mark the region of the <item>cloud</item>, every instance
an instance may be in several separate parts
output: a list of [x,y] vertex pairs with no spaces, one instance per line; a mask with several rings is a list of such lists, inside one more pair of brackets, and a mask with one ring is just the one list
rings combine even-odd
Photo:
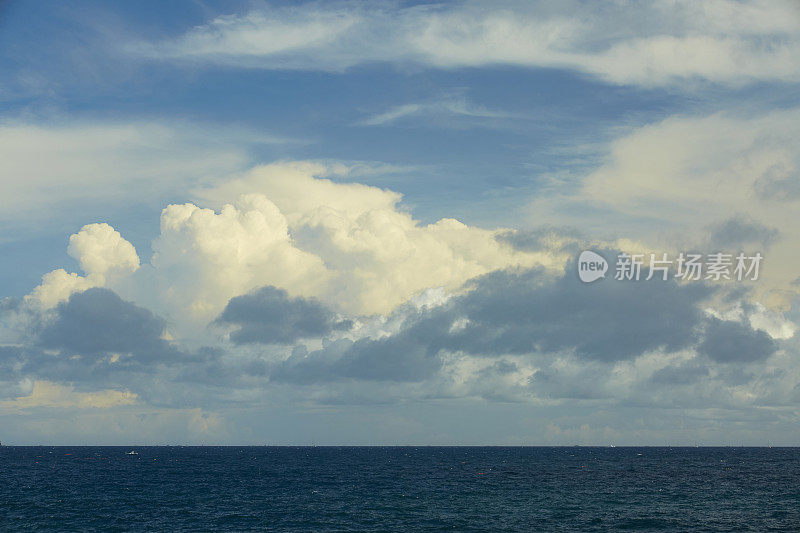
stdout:
[[692,348],[698,341],[706,316],[700,305],[713,292],[704,285],[680,285],[670,282],[617,282],[610,280],[591,285],[581,283],[569,268],[558,277],[540,269],[492,272],[468,282],[465,292],[430,308],[403,307],[396,312],[402,317],[402,325],[397,331],[378,339],[342,340],[310,353],[300,350],[278,366],[272,375],[273,379],[297,382],[315,382],[347,378],[396,381],[418,381],[431,378],[443,367],[445,354],[460,353],[482,358],[498,358],[510,355],[532,358],[557,355],[574,356],[582,360],[609,363],[634,359],[649,352],[661,351],[672,352]]
[[676,365],[672,365],[661,368],[654,372],[651,377],[652,382],[656,384],[675,385],[682,385],[694,383],[707,378],[710,373],[708,367],[697,361],[693,361],[686,362]]
[[257,166],[227,180],[207,188],[199,188],[193,191],[198,200],[216,208],[234,201],[244,194],[259,193],[268,197],[289,219],[289,223],[296,223],[310,212],[326,207],[346,213],[349,217],[356,217],[371,210],[393,210],[401,200],[402,194],[393,191],[354,182],[338,182],[329,178],[334,174],[347,175],[352,168],[362,168],[356,165],[327,164],[323,162],[305,161],[281,161],[270,164]]
[[11,313],[19,314],[0,318],[15,325],[16,337],[5,332],[0,338],[0,383],[6,382],[4,396],[28,383],[39,381],[79,386],[84,392],[98,392],[110,387],[131,391],[142,401],[152,405],[183,405],[196,406],[202,396],[210,393],[205,388],[211,383],[237,387],[252,358],[224,362],[226,353],[219,348],[204,346],[189,339],[181,343],[174,341],[169,334],[166,321],[149,310],[121,298],[109,289],[96,287],[71,294],[69,298],[50,309],[21,305]]
[[24,300],[28,303],[42,309],[48,309],[69,298],[71,294],[118,280],[127,276],[139,269],[140,263],[135,248],[112,227],[105,223],[86,224],[78,233],[69,236],[68,254],[78,261],[86,276],[81,276],[75,273],[69,273],[62,269],[57,269],[42,276],[42,283],[34,289]]
[[311,10],[307,11],[286,9],[273,13],[280,13],[283,17],[271,17],[269,12],[263,13],[256,11],[243,15],[229,15],[218,17],[209,25],[194,28],[178,42],[164,46],[165,53],[179,56],[189,55],[196,57],[210,56],[234,61],[238,57],[256,57],[287,53],[297,50],[328,46],[357,22],[359,17],[346,11]]
[[566,263],[566,257],[571,257],[580,253],[581,249],[589,248],[589,238],[575,228],[567,227],[541,226],[536,228],[525,230],[511,230],[498,234],[497,238],[502,242],[506,242],[518,249],[536,252],[547,251],[551,253],[560,252],[567,252],[564,263]]
[[[719,319],[702,310],[711,292],[706,286],[655,281],[636,283],[605,280],[593,285],[580,284],[570,266],[558,275],[541,268],[490,272],[469,282],[449,297],[434,291],[396,309],[390,316],[360,317],[349,330],[329,327],[338,318],[317,302],[291,296],[274,287],[232,299],[227,320],[261,342],[302,340],[318,347],[318,341],[305,335],[331,335],[318,349],[297,346],[287,358],[281,346],[268,354],[248,343],[233,347],[232,354],[213,347],[192,353],[165,339],[165,322],[148,311],[123,300],[107,289],[97,288],[75,295],[45,314],[32,345],[0,348],[0,368],[17,398],[32,395],[20,383],[77,383],[83,390],[74,394],[128,391],[140,405],[212,409],[221,405],[264,405],[270,402],[301,402],[333,405],[386,403],[443,398],[471,398],[536,405],[549,402],[594,402],[598,405],[643,405],[670,404],[737,406],[785,402],[793,384],[791,365],[782,359],[784,343],[749,325],[750,318],[766,310],[748,307]],[[199,428],[213,429],[223,423],[210,414],[195,421]],[[77,399],[59,392],[53,402],[81,408]],[[294,320],[302,308],[312,323]],[[763,371],[749,365],[755,361],[765,366]],[[685,390],[702,381],[703,389]],[[2,405],[12,411],[22,406]],[[769,397],[761,390],[769,384]]]
[[288,220],[275,204],[263,195],[254,193],[241,196],[234,204],[227,204],[218,212],[192,204],[170,205],[163,210],[161,217],[161,233],[153,243],[154,254],[151,260],[151,266],[139,280],[145,293],[150,285],[158,288],[154,298],[171,316],[184,317],[197,323],[206,322],[216,317],[232,297],[246,293],[259,286],[273,285],[289,290],[295,295],[310,296],[317,294],[328,275],[323,261],[313,253],[304,251],[295,245],[289,231]]
[[221,324],[233,325],[238,328],[230,334],[230,338],[234,343],[241,344],[249,343],[284,344],[292,343],[302,338],[320,338],[336,331],[347,330],[353,325],[351,320],[340,320],[327,308],[314,300],[296,297],[291,299],[286,291],[271,286],[267,286],[249,294],[232,298],[215,322]]
[[[470,399],[545,405],[682,405],[748,408],[785,405],[792,398],[797,376],[795,324],[778,309],[741,300],[752,293],[689,283],[604,281],[581,285],[574,273],[574,260],[597,227],[542,226],[531,230],[481,229],[448,219],[425,225],[410,216],[397,192],[346,181],[348,170],[317,162],[282,162],[254,168],[222,184],[193,191],[193,202],[166,206],[152,257],[140,259],[134,247],[109,225],[90,224],[70,239],[69,253],[81,265],[83,276],[59,270],[47,274],[41,287],[23,301],[3,301],[0,334],[6,335],[6,314],[18,317],[8,324],[23,333],[0,339],[0,382],[4,400],[31,396],[34,383],[47,382],[79,394],[124,391],[136,396],[137,405],[204,409],[192,422],[197,432],[225,430],[225,421],[209,413],[221,406],[390,404],[415,400]],[[592,201],[612,203],[620,197],[619,210],[637,212],[638,187],[650,194],[662,186],[670,205],[649,212],[665,221],[686,196],[670,188],[683,172],[695,172],[706,179],[699,155],[691,155],[656,173],[623,174]],[[698,238],[729,243],[771,238],[773,226],[782,228],[776,248],[793,235],[771,206],[762,210],[737,209],[725,214],[689,213]],[[753,150],[746,162],[757,167],[762,149],[786,146],[783,131],[769,137],[765,126],[738,149]],[[613,153],[606,165],[626,167],[635,152],[623,150],[618,161]],[[207,325],[216,319],[216,326],[231,327],[230,344]],[[760,178],[742,171],[744,183],[754,183]],[[721,161],[727,148],[706,152]],[[715,195],[740,208],[736,196]],[[33,295],[48,289],[50,297],[35,299]],[[607,252],[618,243],[593,247]],[[595,186],[593,173],[584,187]],[[587,202],[585,188],[576,197]]]
[[698,347],[699,353],[704,354],[718,362],[751,362],[765,359],[774,353],[778,348],[774,340],[764,331],[752,329],[749,325],[733,321],[727,321],[711,318],[707,325],[703,342]]
[[367,126],[379,126],[392,123],[402,118],[412,116],[432,108],[424,106],[421,104],[405,104],[403,105],[394,107],[387,111],[369,117],[361,121],[359,124]]
[[47,350],[58,350],[62,357],[79,356],[91,362],[105,361],[123,366],[130,364],[145,364],[163,362],[178,358],[181,354],[165,340],[166,323],[149,311],[124,300],[110,290],[101,288],[93,288],[73,294],[66,302],[60,303],[55,309],[55,318],[46,324],[39,334],[38,345]]
[[695,336],[695,327],[703,318],[697,305],[711,294],[710,288],[700,285],[684,286],[658,281],[631,283],[609,281],[589,285],[581,283],[574,274],[573,263],[569,263],[564,275],[554,280],[539,271],[491,273],[473,282],[473,289],[455,303],[455,317],[465,320],[468,325],[449,334],[448,348],[480,355],[518,353],[571,351],[581,357],[603,361],[614,361],[638,356],[647,351],[662,349],[673,351],[690,346]]
[[[54,224],[74,215],[78,205],[82,213],[99,206],[129,206],[130,198],[136,198],[143,203],[161,201],[163,196],[185,191],[190,185],[211,177],[217,178],[245,168],[250,163],[246,148],[255,144],[283,141],[257,133],[216,127],[209,129],[186,123],[161,123],[156,121],[120,122],[27,123],[19,121],[0,122],[0,184],[4,192],[0,200],[0,224],[16,230],[6,232],[6,240],[20,231],[31,231],[46,222]],[[40,216],[46,211],[47,217]]]
[[442,361],[435,346],[426,345],[424,340],[416,339],[408,331],[381,339],[360,339],[354,342],[347,339],[342,339],[326,345],[323,349],[306,354],[304,350],[297,350],[289,359],[274,367],[270,373],[270,378],[275,381],[299,384],[319,383],[341,380],[356,380],[398,382],[418,382],[432,377],[442,366]]
[[139,267],[139,258],[133,246],[127,241],[111,226],[105,223],[98,223],[84,226],[79,233],[71,235],[69,240],[68,253],[79,262],[82,269],[89,275],[105,276],[116,271],[127,274],[136,271]]
[[90,280],[75,273],[69,273],[63,269],[57,269],[43,275],[41,284],[33,289],[31,293],[25,297],[27,301],[43,309],[52,308],[60,302],[68,299],[71,294],[88,289],[96,285],[95,280]]
[[[799,128],[796,123],[800,108],[748,117],[724,114],[696,117],[674,116],[632,131],[611,143],[607,162],[587,176],[582,188],[587,195],[596,195],[599,201],[620,204],[619,209],[630,214],[645,214],[655,208],[657,216],[663,215],[663,209],[682,202],[683,206],[674,214],[676,222],[689,215],[693,221],[701,217],[727,218],[752,215],[752,209],[775,204],[758,197],[755,184],[789,174],[797,167],[799,155],[792,140]],[[714,206],[707,203],[712,197],[718,200]]]
[[[705,307],[716,298],[714,287],[702,284],[681,284],[659,280],[635,282],[604,280],[594,284],[582,284],[574,274],[573,262],[559,276],[540,269],[494,271],[469,281],[460,292],[424,305],[402,305],[385,323],[385,329],[354,340],[347,338],[325,342],[322,348],[309,351],[302,345],[294,348],[291,356],[268,367],[272,384],[288,383],[326,392],[319,401],[336,403],[346,397],[359,403],[384,401],[388,398],[479,398],[514,402],[569,401],[617,402],[621,405],[745,406],[760,402],[786,402],[796,378],[795,364],[782,359],[794,350],[785,317],[778,316],[759,305],[738,304],[719,317]],[[368,383],[383,383],[386,389],[372,390]],[[764,393],[767,381],[773,389]],[[750,365],[758,362],[764,371]]]
[[734,216],[714,226],[709,239],[709,249],[741,250],[745,248],[754,246],[765,249],[778,239],[780,233],[777,229],[768,227],[755,221],[739,216]]
[[200,445],[225,443],[233,445],[242,443],[242,434],[232,437],[230,426],[221,414],[196,408],[188,409],[155,408],[139,403],[118,405],[105,408],[90,407],[73,397],[78,394],[74,392],[67,396],[69,406],[54,405],[27,409],[6,408],[0,415],[5,429],[3,443],[23,444],[28,442],[53,445],[102,445],[126,447],[126,452],[130,447],[154,443],[177,442]]
[[196,190],[197,203],[210,203],[214,209],[190,203],[168,205],[161,213],[160,235],[152,242],[153,256],[141,262],[134,247],[108,224],[88,224],[70,238],[68,252],[83,267],[83,275],[57,269],[42,276],[42,283],[23,299],[26,309],[43,311],[52,308],[75,293],[94,287],[105,287],[167,318],[176,337],[210,338],[207,324],[219,316],[232,299],[268,285],[284,291],[292,298],[312,298],[337,313],[353,316],[386,313],[435,286],[452,292],[470,278],[503,267],[542,265],[557,269],[562,260],[544,251],[531,252],[516,249],[496,237],[505,229],[487,230],[446,218],[424,226],[414,219],[400,202],[399,193],[356,183],[343,183],[320,177],[334,173],[340,176],[361,171],[361,167],[304,162],[283,162],[260,166],[218,186]]
[[291,356],[273,367],[270,372],[271,380],[299,383],[310,383],[349,380],[400,382],[417,382],[432,378],[443,366],[442,353],[453,318],[444,306],[448,300],[419,304],[409,303],[396,310],[388,322],[398,322],[395,327],[384,323],[387,329],[369,336],[370,327],[362,325],[362,329],[368,334],[354,341],[349,338],[341,338],[334,341],[324,341],[321,349],[310,352],[302,345],[295,348]]
[[758,114],[746,113],[721,113],[705,116],[675,116],[632,130],[612,142],[604,162],[597,168],[576,180],[576,185],[541,194],[530,203],[531,219],[591,229],[594,235],[624,235],[637,241],[638,251],[679,253],[695,250],[711,253],[720,249],[701,250],[706,247],[724,247],[728,253],[761,251],[765,258],[758,284],[753,287],[756,299],[771,307],[787,309],[797,292],[787,289],[797,276],[795,251],[800,244],[800,233],[791,222],[798,207],[798,200],[790,197],[775,198],[763,194],[764,184],[794,178],[800,165],[800,151],[795,140],[800,133],[800,108]]
[[35,381],[30,394],[6,401],[0,402],[0,408],[13,409],[11,410],[38,408],[36,407],[55,408],[108,409],[114,407],[137,404],[137,395],[126,391],[119,391],[111,389],[94,392],[76,392],[73,387],[45,381]]
[[39,351],[29,346],[13,345],[0,345],[0,384],[2,384],[2,388],[0,388],[0,398],[7,398],[12,397],[18,394],[29,394],[33,381],[27,381],[21,370],[24,361]]
[[779,163],[766,171],[759,181],[754,184],[760,197],[771,200],[779,201],[795,201],[800,200],[800,177],[795,167],[787,167],[785,164]]
[[[598,399],[619,396],[623,382],[609,370],[658,355],[695,351],[714,362],[741,363],[763,361],[779,352],[776,339],[785,339],[786,322],[762,307],[735,308],[718,318],[703,309],[714,293],[709,286],[660,281],[618,282],[610,279],[589,285],[580,283],[574,273],[574,257],[559,275],[545,268],[496,270],[473,279],[450,296],[422,296],[397,308],[389,317],[365,317],[351,321],[338,316],[317,300],[291,296],[288,291],[269,286],[231,299],[215,322],[235,328],[230,340],[244,348],[253,343],[283,345],[302,340],[314,344],[322,338],[322,348],[295,347],[288,358],[282,359],[279,352],[257,356],[246,351],[230,356],[213,347],[190,354],[167,340],[165,322],[149,311],[124,300],[107,289],[96,288],[75,294],[46,315],[34,338],[39,351],[13,349],[6,357],[14,379],[33,378],[40,380],[69,379],[89,383],[103,377],[105,382],[128,388],[147,401],[186,403],[188,391],[167,393],[146,383],[156,368],[173,368],[169,372],[159,371],[163,379],[186,386],[247,388],[282,384],[331,386],[326,401],[336,401],[338,383],[361,384],[383,382],[416,389],[385,391],[390,395],[468,396],[529,401],[533,397]],[[649,372],[637,370],[629,381],[688,382],[688,372],[655,369]],[[384,393],[376,391],[375,401],[383,401]]]
[[518,251],[494,238],[499,231],[468,226],[456,220],[447,218],[423,226],[401,206],[399,193],[356,183],[340,183],[322,177],[330,171],[319,163],[285,162],[256,167],[242,176],[214,188],[196,191],[197,200],[209,203],[219,211],[191,204],[171,205],[162,211],[160,236],[153,242],[152,268],[141,273],[143,292],[157,286],[156,308],[168,310],[168,316],[180,320],[183,315],[197,322],[214,320],[230,299],[268,284],[287,291],[292,296],[313,297],[337,312],[353,315],[385,314],[430,287],[443,287],[453,291],[470,278],[506,266],[552,265],[548,254]]
[[798,80],[800,71],[794,58],[800,49],[800,19],[797,6],[791,2],[716,0],[708,2],[595,3],[497,2],[490,5],[479,2],[460,2],[442,5],[401,7],[393,4],[338,3],[328,7],[313,3],[289,7],[267,7],[242,14],[220,16],[177,37],[160,42],[130,44],[129,52],[145,57],[256,68],[341,71],[355,66],[382,63],[445,69],[510,65],[526,68],[557,68],[573,70],[595,76],[610,83],[659,86],[703,80],[719,83],[739,84],[755,80]]
[[[343,175],[351,169],[301,162],[286,162],[258,167],[220,186],[196,191],[197,202],[206,197],[216,210],[189,203],[166,206],[161,215],[161,233],[152,245],[153,257],[141,261],[134,247],[108,224],[89,224],[70,238],[69,252],[83,268],[83,275],[59,269],[45,275],[41,285],[7,311],[10,317],[3,341],[17,345],[9,354],[15,380],[32,379],[97,386],[100,381],[134,391],[146,402],[195,402],[202,396],[186,387],[231,387],[230,397],[265,386],[273,363],[284,357],[281,346],[302,339],[314,347],[327,335],[350,354],[331,373],[356,380],[394,379],[397,383],[418,381],[442,365],[439,356],[410,337],[380,340],[381,315],[411,301],[423,306],[442,300],[446,292],[458,290],[466,280],[499,268],[543,264],[554,268],[560,262],[546,251],[524,252],[496,239],[504,230],[483,230],[448,218],[423,226],[402,207],[399,193],[355,183],[342,183],[320,177],[332,173]],[[220,350],[219,339],[207,324],[219,317],[218,325],[233,326],[232,345]],[[370,358],[375,349],[390,354],[381,361]],[[152,379],[184,384],[173,390]],[[256,342],[272,346],[256,349],[249,345]],[[352,334],[354,341],[341,337]]]
[[746,303],[741,306],[746,309],[745,315],[750,326],[754,329],[764,331],[772,338],[784,340],[792,338],[795,334],[798,326],[782,313],[768,309],[763,305],[757,302],[752,304]]
[[394,123],[402,119],[417,117],[434,120],[437,126],[444,125],[449,118],[462,119],[469,119],[482,125],[489,125],[499,119],[525,118],[514,114],[490,110],[470,102],[465,96],[453,95],[427,102],[406,104],[394,107],[384,112],[373,115],[357,123],[364,126],[382,126]]

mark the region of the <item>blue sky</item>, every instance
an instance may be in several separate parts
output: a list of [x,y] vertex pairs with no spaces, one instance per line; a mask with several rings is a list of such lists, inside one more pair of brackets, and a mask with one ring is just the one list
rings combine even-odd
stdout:
[[[436,443],[574,443],[758,440],[772,418],[777,439],[791,444],[800,379],[795,336],[799,237],[792,221],[797,210],[800,12],[792,2],[720,1],[696,3],[392,2],[0,2],[0,173],[0,289],[6,376],[0,376],[0,423],[17,425],[11,439],[70,443],[84,438],[52,422],[63,411],[76,418],[87,441],[122,442],[140,434],[153,443],[165,427],[177,427],[169,439],[191,442],[297,442],[313,433],[317,442],[401,443],[403,426],[410,442],[424,443],[437,419],[421,413],[471,409],[485,422],[500,408],[500,428],[484,433],[451,428],[434,438]],[[529,350],[504,353],[454,338],[435,321],[466,321],[506,286],[522,293],[540,284],[571,294],[565,280],[580,248],[648,252],[715,251],[722,247],[766,254],[764,276],[757,284],[711,286],[702,296],[684,293],[682,286],[654,289],[654,302],[679,306],[696,319],[692,342],[668,342],[687,333],[673,324],[594,323],[586,316],[587,334],[613,326],[622,335],[586,360],[579,344],[556,340],[524,320],[515,331]],[[88,348],[69,339],[96,331],[106,305],[135,322],[104,325],[155,333],[151,344]],[[305,303],[353,327],[305,329],[292,322],[265,322]],[[732,325],[754,352],[724,360],[706,346],[719,324]],[[666,340],[622,357],[602,356],[627,342],[637,326]],[[645,394],[649,384],[678,368],[692,375],[678,392]],[[377,421],[385,408],[396,414],[397,426],[352,433],[355,410]],[[253,317],[219,322],[238,296],[250,298]],[[342,419],[342,430],[311,430],[320,411]],[[236,326],[268,331],[256,342],[236,342]],[[662,427],[641,421],[658,408],[674,418]],[[441,339],[423,347],[410,336],[420,330]],[[118,434],[105,437],[99,427],[119,417]],[[569,337],[569,312],[551,326]],[[587,309],[598,305],[586,291],[575,294]],[[88,364],[48,363],[45,355]],[[260,416],[275,418],[270,426],[252,422]],[[485,302],[468,299],[485,289]]]
[[[249,142],[239,147],[253,163],[283,159],[322,159],[377,162],[398,167],[395,172],[369,177],[369,183],[403,192],[407,205],[422,220],[434,220],[446,215],[475,224],[530,225],[520,211],[547,174],[587,170],[601,162],[607,141],[621,132],[673,115],[793,105],[794,84],[737,83],[732,87],[698,80],[667,88],[607,84],[583,73],[561,68],[528,69],[502,65],[440,69],[383,62],[355,66],[341,73],[312,70],[237,68],[226,65],[147,61],[125,52],[128,41],[169,39],[218,15],[251,12],[250,3],[193,3],[149,6],[84,2],[71,4],[6,2],[3,11],[3,50],[0,61],[4,73],[0,103],[6,121],[51,125],[73,122],[188,122],[225,145],[225,132],[214,133],[216,128],[245,129],[252,135],[286,140],[278,143]],[[53,256],[55,232],[49,238],[27,224],[22,230],[32,238],[2,242],[2,251],[25,260],[3,271],[3,292],[22,295],[39,274],[26,275],[66,258]],[[90,218],[130,224],[136,246],[147,246],[156,229],[140,227],[165,202],[182,198],[142,195],[120,212],[120,206],[84,205]],[[364,125],[369,119],[413,104],[424,108],[381,125]],[[84,215],[64,219],[63,231],[73,231],[85,223]],[[486,117],[462,115],[446,109],[448,104],[490,114]]]

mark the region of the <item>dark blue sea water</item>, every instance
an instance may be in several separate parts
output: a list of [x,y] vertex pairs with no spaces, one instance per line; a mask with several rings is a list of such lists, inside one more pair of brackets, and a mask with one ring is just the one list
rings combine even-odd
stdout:
[[800,448],[621,448],[416,447],[137,447],[138,456],[125,454],[132,448],[102,447],[1,447],[0,452],[0,528],[4,531],[198,531],[611,531],[800,531]]

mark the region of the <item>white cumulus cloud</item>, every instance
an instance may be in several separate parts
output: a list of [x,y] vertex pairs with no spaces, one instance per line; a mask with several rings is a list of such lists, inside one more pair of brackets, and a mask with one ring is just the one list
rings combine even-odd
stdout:
[[105,223],[87,224],[77,233],[70,236],[69,240],[68,253],[79,262],[85,274],[69,273],[63,269],[57,269],[42,276],[42,283],[34,289],[30,295],[26,296],[27,301],[46,310],[69,298],[72,293],[82,291],[92,287],[105,286],[107,282],[114,281],[127,276],[136,271],[140,265],[139,258],[133,245],[122,237],[114,228]]
[[139,258],[133,246],[127,241],[112,227],[105,223],[97,223],[84,226],[79,233],[71,235],[69,240],[68,253],[80,263],[81,267],[87,274],[103,276],[117,272],[122,273],[131,273],[139,268]]
[[449,217],[424,226],[402,207],[399,193],[357,183],[339,183],[319,176],[342,170],[307,162],[286,162],[256,167],[241,177],[195,194],[197,203],[171,204],[162,211],[160,233],[153,242],[154,255],[141,269],[135,249],[107,224],[90,224],[70,238],[69,253],[80,262],[85,276],[60,270],[49,273],[28,298],[47,309],[77,291],[96,286],[107,287],[166,316],[179,332],[182,326],[203,327],[220,313],[230,299],[269,284],[285,290],[292,296],[314,297],[337,311],[351,315],[385,314],[430,288],[453,292],[469,279],[500,268],[539,265],[560,268],[561,262],[545,252],[527,252],[516,249],[496,237],[506,229],[490,230],[469,226]]
[[319,163],[285,162],[256,167],[242,176],[212,189],[195,192],[198,204],[209,203],[217,210],[191,203],[167,206],[162,213],[160,236],[152,243],[155,252],[149,268],[141,275],[147,285],[158,286],[159,306],[169,310],[169,316],[190,316],[198,322],[212,320],[232,297],[271,284],[297,296],[314,297],[337,310],[352,315],[386,313],[427,289],[438,286],[453,291],[470,278],[498,268],[547,263],[549,256],[518,251],[496,239],[499,230],[483,230],[448,218],[423,226],[401,207],[399,193],[356,183],[339,183],[322,177],[333,170]]

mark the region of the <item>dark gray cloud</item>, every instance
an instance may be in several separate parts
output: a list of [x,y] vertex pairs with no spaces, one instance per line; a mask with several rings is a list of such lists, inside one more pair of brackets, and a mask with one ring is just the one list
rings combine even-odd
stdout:
[[[194,405],[200,402],[238,400],[230,391],[264,389],[266,384],[321,384],[356,391],[371,390],[377,403],[385,399],[379,391],[392,389],[398,398],[411,389],[428,396],[453,395],[443,370],[445,358],[462,354],[490,359],[490,365],[469,378],[465,385],[473,394],[504,401],[515,401],[516,395],[595,400],[615,397],[611,376],[613,362],[633,359],[648,351],[698,349],[698,360],[658,371],[645,383],[662,388],[708,378],[714,363],[746,363],[763,359],[776,351],[776,341],[745,323],[710,319],[702,310],[713,289],[702,283],[677,284],[670,281],[615,281],[612,277],[590,284],[580,283],[572,261],[560,276],[541,269],[496,271],[468,282],[463,292],[437,307],[403,306],[388,323],[400,324],[394,333],[380,338],[323,340],[323,348],[311,351],[297,345],[286,361],[272,362],[284,347],[243,346],[228,354],[216,347],[188,352],[165,340],[163,319],[103,288],[76,294],[54,309],[52,318],[42,321],[30,345],[0,348],[0,367],[9,382],[27,377],[72,383],[85,388],[125,387],[153,405]],[[283,291],[270,287],[231,300],[218,322],[238,326],[236,343],[284,343],[307,337],[319,338],[351,325],[315,301],[290,297]],[[527,383],[505,377],[524,368],[514,357],[531,358],[538,370]],[[568,368],[560,364],[564,356],[573,362]],[[736,365],[724,364],[719,366],[734,372]],[[403,388],[430,380],[424,387]],[[264,350],[278,350],[264,357]]]
[[[225,398],[229,391],[239,390],[259,380],[262,387],[267,381],[265,367],[258,368],[258,360],[254,357],[227,358],[224,350],[214,347],[201,347],[195,350],[188,350],[163,338],[166,330],[166,322],[148,310],[123,299],[109,289],[95,288],[74,295],[31,323],[36,326],[28,332],[29,344],[0,346],[0,389],[4,382],[20,382],[26,379],[68,383],[80,392],[112,388],[128,390],[150,405],[166,407],[194,407],[230,401]],[[6,386],[6,391],[0,390],[0,397],[17,394],[16,390]]]
[[703,315],[697,304],[711,294],[710,288],[702,284],[684,285],[659,280],[618,282],[611,279],[591,284],[580,283],[574,272],[574,262],[569,262],[565,275],[555,279],[538,270],[518,272],[500,271],[489,274],[472,282],[471,291],[457,300],[450,310],[454,317],[467,318],[469,326],[447,335],[446,348],[481,355],[496,355],[504,353],[517,353],[570,351],[583,358],[604,361],[615,361],[636,357],[644,352],[661,348],[672,351],[690,346],[697,339],[697,325],[703,321]]
[[302,338],[316,338],[328,335],[332,332],[346,330],[353,326],[350,320],[338,320],[334,313],[316,300],[297,297],[290,297],[286,291],[272,286],[266,286],[252,293],[232,298],[215,322],[219,324],[233,325],[239,328],[230,334],[231,340],[237,344],[254,343],[277,344],[290,344]]
[[611,279],[593,284],[580,283],[570,263],[565,274],[555,277],[539,269],[519,271],[497,271],[476,279],[468,284],[466,293],[437,308],[406,311],[404,323],[396,334],[380,339],[342,340],[310,354],[297,353],[274,369],[272,378],[279,381],[310,382],[348,378],[372,380],[420,381],[437,372],[442,365],[441,354],[446,351],[485,357],[563,353],[591,361],[607,363],[634,358],[646,352],[659,349],[671,351],[692,347],[698,342],[705,316],[698,304],[711,294],[711,289],[702,283],[681,285],[668,281],[617,282]]
[[133,354],[142,359],[160,358],[165,354],[174,350],[163,338],[166,328],[166,322],[148,310],[122,299],[115,292],[102,288],[93,288],[82,292],[73,294],[68,301],[60,303],[56,308],[56,318],[40,332],[38,345],[46,349],[53,349],[76,355],[87,356],[104,356],[110,353]]
[[[21,368],[21,364],[28,358],[31,353],[36,351],[28,347],[20,346],[0,346],[0,381],[16,381],[22,378]],[[0,391],[0,397],[6,397],[5,391]]]
[[530,382],[530,389],[539,396],[564,399],[594,400],[613,397],[613,392],[606,389],[609,378],[610,366],[588,361],[579,371],[573,372],[566,371],[552,364],[547,365],[537,370]]
[[512,361],[503,360],[499,360],[484,369],[480,372],[483,375],[504,375],[511,374],[518,371],[519,369],[518,365]]
[[205,347],[189,350],[165,339],[166,322],[150,311],[123,299],[108,289],[94,288],[73,295],[52,310],[27,322],[26,343],[0,346],[0,380],[20,380],[26,378],[74,384],[78,390],[121,388],[135,392],[152,405],[193,406],[198,401],[217,401],[229,391],[266,384],[271,367],[256,352],[231,357],[218,347]]
[[48,313],[37,318],[27,333],[28,343],[17,346],[7,346],[0,351],[0,370],[10,360],[14,360],[13,367],[18,376],[61,382],[67,381],[88,389],[115,386],[131,387],[148,381],[163,368],[207,363],[202,356],[186,352],[164,339],[166,322],[148,310],[124,300],[112,291],[102,288],[93,288],[83,292],[75,293]]
[[764,173],[764,174],[759,180],[755,182],[754,187],[759,196],[767,200],[790,201],[797,200],[800,196],[800,173],[781,165],[775,165]]
[[660,369],[654,372],[650,379],[652,383],[667,385],[681,385],[690,384],[709,376],[710,372],[708,366],[693,358],[692,360],[684,362],[678,365],[671,365]]
[[709,248],[715,250],[726,250],[730,251],[741,250],[748,247],[758,246],[766,248],[779,238],[779,233],[777,229],[768,227],[754,220],[741,216],[734,216],[713,227],[708,244]]
[[544,226],[528,230],[510,230],[501,233],[496,237],[498,241],[506,243],[518,249],[532,252],[549,251],[558,251],[579,252],[579,243],[585,240],[585,236],[575,228],[550,226]]
[[322,349],[306,354],[304,350],[298,350],[286,361],[277,366],[270,375],[272,380],[299,383],[308,383],[330,381],[344,379],[410,382],[421,381],[436,373],[441,367],[442,361],[435,343],[425,342],[432,340],[414,337],[414,329],[409,329],[395,335],[380,339],[360,339],[354,342],[347,339],[341,339],[328,344]]
[[698,352],[705,355],[717,362],[751,362],[765,359],[774,353],[778,347],[776,342],[765,332],[751,328],[748,324],[736,321],[729,321],[712,318],[708,319],[703,340],[698,347]]

